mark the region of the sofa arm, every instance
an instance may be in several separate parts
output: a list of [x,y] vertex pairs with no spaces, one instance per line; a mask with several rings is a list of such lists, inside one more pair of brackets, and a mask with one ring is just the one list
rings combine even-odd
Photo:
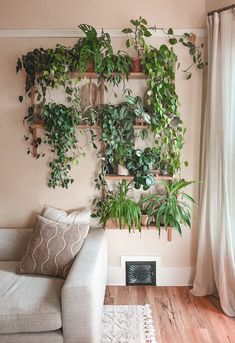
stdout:
[[102,229],[91,229],[82,247],[73,264],[62,289],[62,315],[63,327],[64,343],[96,343],[100,342],[100,334],[101,322],[107,275],[107,245],[105,233]]

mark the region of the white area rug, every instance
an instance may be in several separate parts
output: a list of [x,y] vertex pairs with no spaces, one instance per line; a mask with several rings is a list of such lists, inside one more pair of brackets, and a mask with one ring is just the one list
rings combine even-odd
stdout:
[[102,324],[102,337],[101,342],[104,343],[156,343],[155,333],[150,305],[105,305],[104,308]]

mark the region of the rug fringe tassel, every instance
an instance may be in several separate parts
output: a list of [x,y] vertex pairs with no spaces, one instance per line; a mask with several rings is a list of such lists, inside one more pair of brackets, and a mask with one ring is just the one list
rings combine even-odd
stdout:
[[144,328],[145,342],[148,343],[157,343],[156,341],[154,325],[153,323],[152,316],[151,306],[148,304],[147,304],[142,307],[143,310],[142,315],[143,313],[144,324]]

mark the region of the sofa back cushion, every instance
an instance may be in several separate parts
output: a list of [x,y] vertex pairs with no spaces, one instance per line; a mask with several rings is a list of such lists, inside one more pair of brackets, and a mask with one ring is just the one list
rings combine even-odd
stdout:
[[20,261],[24,254],[28,243],[29,238],[32,232],[32,228],[0,228],[0,261]]

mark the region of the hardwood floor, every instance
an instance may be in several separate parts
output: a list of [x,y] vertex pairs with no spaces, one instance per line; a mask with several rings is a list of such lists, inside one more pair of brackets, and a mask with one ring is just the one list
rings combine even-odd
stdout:
[[174,287],[132,286],[110,286],[106,288],[105,304],[144,304],[148,303],[151,305],[156,332],[157,343],[235,343],[235,318],[229,318],[223,314],[216,299],[212,297],[195,297],[189,293],[189,287]]

